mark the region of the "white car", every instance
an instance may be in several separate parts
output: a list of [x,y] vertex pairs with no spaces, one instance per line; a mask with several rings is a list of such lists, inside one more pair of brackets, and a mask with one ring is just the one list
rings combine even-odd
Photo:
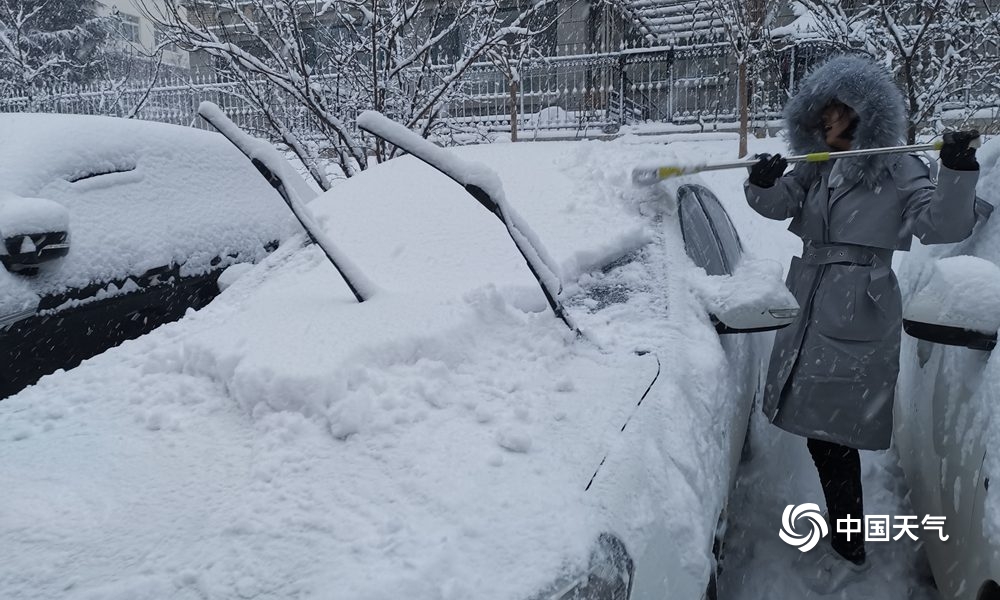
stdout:
[[780,279],[780,266],[743,257],[737,234],[708,184],[694,177],[642,190],[628,186],[628,165],[669,152],[662,147],[593,143],[479,145],[455,150],[462,159],[480,160],[499,173],[510,209],[521,213],[515,238],[554,263],[564,289],[556,299],[582,334],[558,320],[504,225],[487,209],[499,190],[475,197],[413,156],[392,159],[340,184],[309,204],[324,231],[376,287],[360,304],[321,251],[298,234],[231,285],[211,305],[0,402],[0,596],[7,598],[262,598],[697,599],[713,593],[718,536],[766,355],[760,335],[739,331],[779,327],[792,321],[798,306]]
[[292,220],[278,195],[239,152],[218,135],[196,129],[134,120],[72,115],[0,114],[0,366],[0,400],[58,369],[68,369],[109,348],[183,316],[188,308],[200,309],[219,293],[216,279],[230,264],[260,261],[291,228]]
[[904,328],[910,335],[903,338],[900,378],[895,409],[895,440],[911,491],[910,498],[917,518],[923,519],[925,515],[944,517],[943,535],[925,531],[921,537],[942,598],[968,600],[1000,600],[1000,501],[989,487],[1000,471],[996,450],[1000,437],[997,403],[1000,398],[1000,357],[995,349],[1000,321],[1000,217],[987,218],[999,201],[1000,167],[1000,142],[993,140],[978,152],[982,170],[979,185],[980,199],[977,208],[981,218],[972,235],[961,243],[944,246],[917,247],[901,262],[900,279],[904,293]]

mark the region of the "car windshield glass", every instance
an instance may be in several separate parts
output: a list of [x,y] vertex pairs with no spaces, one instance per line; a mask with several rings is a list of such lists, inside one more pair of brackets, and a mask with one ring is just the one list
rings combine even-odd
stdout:
[[686,251],[696,265],[703,268],[710,275],[725,275],[730,273],[719,242],[693,186],[682,186],[678,192],[681,225]]
[[721,245],[727,261],[731,269],[736,267],[741,260],[743,251],[741,242],[729,216],[714,193],[705,187],[697,186],[696,192],[715,232]]

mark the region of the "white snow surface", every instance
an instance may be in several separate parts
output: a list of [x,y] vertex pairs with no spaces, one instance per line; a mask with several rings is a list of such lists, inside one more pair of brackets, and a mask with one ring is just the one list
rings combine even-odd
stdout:
[[[687,261],[670,207],[655,190],[628,186],[630,168],[638,159],[702,149],[591,142],[463,147],[461,156],[487,163],[503,177],[507,198],[544,242],[567,282],[566,300],[594,279],[629,287],[630,303],[591,311],[573,304],[581,325],[599,345],[574,337],[547,309],[541,293],[501,223],[455,184],[412,157],[393,159],[339,185],[309,205],[324,229],[383,289],[369,301],[358,305],[319,250],[295,236],[258,266],[236,279],[211,306],[88,361],[72,371],[56,373],[0,404],[0,542],[7,552],[0,564],[0,596],[13,599],[294,598],[526,598],[585,565],[598,532],[613,530],[636,552],[648,542],[651,523],[667,523],[669,539],[692,540],[690,547],[678,544],[671,565],[707,582],[711,536],[728,487],[729,425],[740,405],[718,337],[691,289],[704,273]],[[635,356],[636,347],[656,351],[665,371],[624,435],[619,431],[657,368],[652,355]],[[640,248],[647,257],[610,275],[586,272]],[[608,458],[590,493],[583,490],[604,455]]]
[[784,283],[782,276],[782,266],[778,261],[767,259],[745,259],[738,265],[731,276],[706,276],[696,288],[706,305],[713,313],[720,314],[739,306],[749,305],[762,307],[793,308],[797,306],[796,300]]
[[464,186],[475,186],[486,192],[494,203],[509,233],[551,295],[556,297],[562,290],[562,281],[559,270],[537,235],[518,213],[507,201],[502,181],[495,172],[483,163],[465,160],[453,152],[439,147],[399,124],[374,111],[365,111],[358,118],[358,126],[387,139],[400,141],[405,148],[423,158],[429,160],[438,168]]
[[185,273],[196,274],[208,270],[216,254],[205,249],[220,249],[225,262],[229,253],[238,254],[246,260],[262,258],[265,244],[282,239],[290,233],[290,214],[280,199],[246,159],[219,134],[191,128],[116,118],[44,114],[0,114],[0,189],[8,196],[44,199],[66,207],[72,242],[68,256],[44,267],[30,282],[35,292],[42,296],[93,283],[117,280],[143,273],[150,268],[185,262]]
[[1000,266],[980,257],[959,255],[940,259],[934,263],[928,282],[908,302],[904,312],[906,318],[922,322],[970,329],[987,333],[995,333],[1000,327],[1000,313],[997,303],[1000,298]]
[[0,239],[29,234],[49,233],[67,231],[69,224],[69,215],[65,207],[55,202],[39,198],[25,198],[7,194],[0,194]]

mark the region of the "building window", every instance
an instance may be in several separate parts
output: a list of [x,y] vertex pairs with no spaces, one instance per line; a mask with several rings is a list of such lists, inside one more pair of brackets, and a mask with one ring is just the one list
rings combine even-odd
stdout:
[[118,16],[120,32],[122,36],[126,41],[134,43],[140,43],[139,19],[138,16],[128,14],[121,11]]

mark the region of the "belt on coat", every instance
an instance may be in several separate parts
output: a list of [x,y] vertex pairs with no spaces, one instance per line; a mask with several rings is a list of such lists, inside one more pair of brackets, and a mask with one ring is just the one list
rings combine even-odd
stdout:
[[819,246],[807,244],[803,248],[801,260],[808,264],[819,265],[841,263],[863,266],[877,266],[890,265],[893,250],[857,245],[825,245]]

